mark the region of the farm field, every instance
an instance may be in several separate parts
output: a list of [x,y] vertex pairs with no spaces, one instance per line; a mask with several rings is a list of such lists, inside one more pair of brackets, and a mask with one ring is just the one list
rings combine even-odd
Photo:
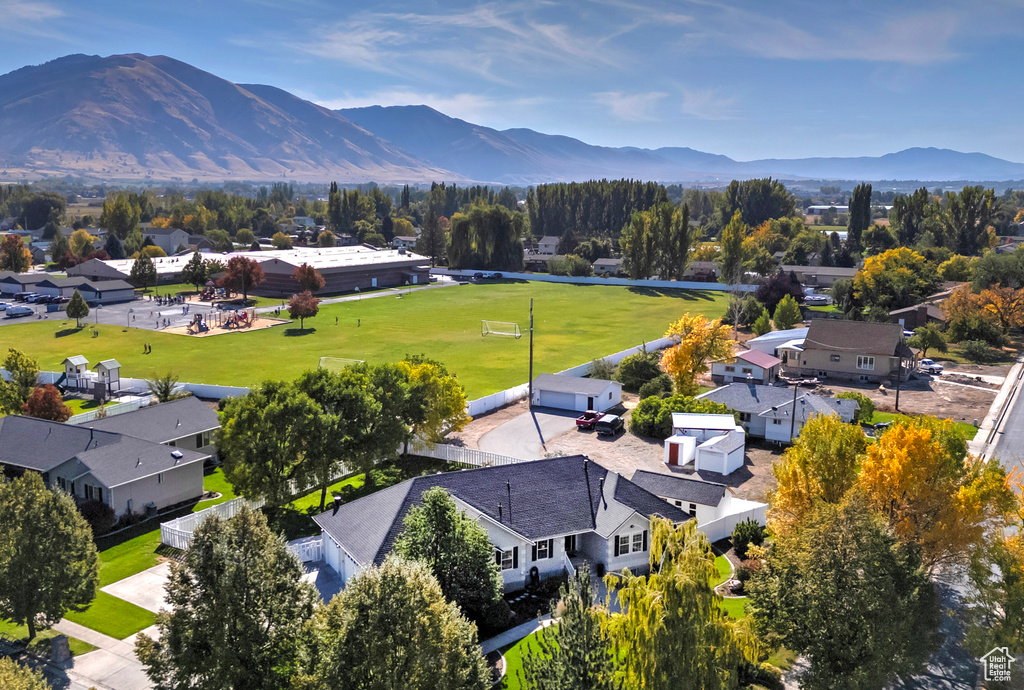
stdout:
[[[78,329],[66,322],[42,321],[0,326],[0,352],[13,346],[37,358],[43,370],[58,370],[65,356],[81,354],[93,362],[116,357],[126,377],[151,378],[171,372],[183,381],[246,386],[268,379],[287,379],[316,366],[322,356],[379,362],[396,361],[408,354],[422,354],[445,363],[460,379],[472,399],[527,381],[528,365],[527,331],[530,297],[535,299],[535,374],[557,371],[661,337],[669,323],[690,311],[717,317],[724,312],[727,294],[708,291],[638,289],[614,286],[508,282],[462,286],[415,292],[400,298],[385,297],[322,306],[318,317],[306,320],[306,330],[288,326],[202,338],[106,325]],[[479,335],[482,319],[517,322],[525,336],[521,339]],[[143,354],[144,343],[152,344],[152,354]]]

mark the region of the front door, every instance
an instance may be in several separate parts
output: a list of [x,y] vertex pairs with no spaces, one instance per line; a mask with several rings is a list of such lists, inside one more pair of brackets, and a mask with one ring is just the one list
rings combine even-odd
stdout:
[[592,397],[588,397],[587,410],[591,410],[595,409],[594,404],[594,398]]
[[669,446],[669,465],[678,465],[679,444],[675,443],[671,443]]

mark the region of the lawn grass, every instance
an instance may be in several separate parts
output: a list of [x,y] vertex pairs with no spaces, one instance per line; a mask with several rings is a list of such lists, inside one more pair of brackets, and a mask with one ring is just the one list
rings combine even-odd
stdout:
[[[267,514],[270,525],[274,531],[283,533],[287,541],[314,535],[320,532],[320,528],[311,518],[321,512],[320,508],[321,490],[315,489],[307,494],[294,500],[286,506],[272,510],[264,509]],[[350,486],[355,489],[362,489],[365,483],[365,474],[358,474],[346,478],[328,487],[325,506],[333,501],[332,492],[340,492],[343,487]]]
[[156,614],[104,592],[99,591],[90,608],[82,613],[68,613],[64,618],[116,639],[124,639],[154,624]]
[[741,598],[725,598],[719,603],[720,608],[728,614],[733,620],[739,620],[746,617],[746,607],[748,600],[745,596]]
[[[49,645],[47,641],[61,633],[52,629],[37,631],[36,637],[30,647],[34,651],[46,657],[49,653]],[[27,626],[19,626],[11,622],[0,620],[0,635],[22,640],[26,640],[28,636]],[[69,645],[72,655],[80,655],[97,649],[95,646],[72,637],[68,637]]]
[[[972,440],[977,433],[978,429],[972,424],[961,422],[954,422],[955,427],[961,432],[968,441]],[[891,422],[896,418],[904,415],[893,413],[874,411],[872,418],[872,424]],[[936,416],[932,418],[938,419]]]
[[[947,352],[943,353],[935,350],[929,352],[928,357],[937,362],[941,362],[946,361],[964,365],[977,363],[963,356],[959,345],[949,344]],[[1015,362],[1018,355],[1018,351],[1009,351],[997,348],[993,348],[993,352],[999,353],[998,357],[992,361],[985,363],[990,365],[1011,364]]]
[[797,653],[784,647],[781,647],[776,650],[767,658],[766,663],[770,664],[784,671],[789,670],[793,665],[797,657]]
[[[308,319],[305,332],[286,326],[200,338],[101,324],[93,329],[63,328],[58,321],[38,321],[0,327],[0,350],[14,346],[37,357],[43,370],[57,370],[65,357],[77,353],[95,361],[117,357],[125,375],[148,380],[171,371],[183,381],[248,386],[269,378],[289,379],[317,365],[322,356],[381,362],[397,361],[409,354],[424,354],[445,364],[459,377],[471,399],[527,381],[529,340],[480,336],[481,319],[515,321],[526,332],[531,297],[535,302],[535,373],[558,371],[661,337],[669,324],[688,312],[719,317],[724,311],[726,294],[708,291],[639,289],[616,286],[510,282],[472,284],[415,292],[398,299],[389,296],[322,306],[319,317]],[[152,343],[152,354],[143,354],[143,343]]]
[[[506,674],[502,686],[507,690],[521,690],[523,686],[517,674],[522,674],[523,655],[528,645],[532,646],[534,650],[538,649],[537,637],[538,631],[524,638],[504,652],[506,667]],[[557,624],[552,624],[548,629],[553,633],[557,628]]]
[[713,578],[710,583],[710,587],[714,588],[726,581],[729,577],[731,573],[731,565],[726,557],[721,555],[716,557],[715,564],[717,571],[717,576]]
[[[98,401],[79,398],[70,398],[63,401],[65,405],[72,409],[73,414],[77,414],[100,407]],[[106,406],[117,404],[116,400],[106,403]]]

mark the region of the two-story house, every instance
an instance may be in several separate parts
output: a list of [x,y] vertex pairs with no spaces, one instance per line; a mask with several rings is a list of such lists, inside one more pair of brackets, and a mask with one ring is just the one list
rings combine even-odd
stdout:
[[896,379],[897,374],[904,380],[915,370],[919,352],[908,347],[904,339],[903,328],[899,323],[882,323],[858,321],[821,319],[812,321],[800,348],[787,353],[784,371],[795,375],[867,382],[879,382]]
[[608,470],[582,456],[568,456],[417,477],[324,512],[313,518],[322,529],[324,559],[345,581],[370,566],[380,564],[391,551],[410,509],[420,503],[423,492],[433,487],[445,488],[463,512],[477,521],[489,535],[507,592],[523,588],[529,581],[556,575],[585,561],[596,569],[644,571],[649,565],[650,519],[657,514],[678,524],[691,516],[614,472]]

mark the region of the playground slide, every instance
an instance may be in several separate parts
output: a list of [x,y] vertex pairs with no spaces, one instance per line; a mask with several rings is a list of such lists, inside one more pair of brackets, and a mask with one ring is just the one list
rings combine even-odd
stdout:
[[54,385],[59,391],[62,395],[66,392],[66,388],[62,385],[65,381],[66,383],[67,375],[65,371],[55,382]]

